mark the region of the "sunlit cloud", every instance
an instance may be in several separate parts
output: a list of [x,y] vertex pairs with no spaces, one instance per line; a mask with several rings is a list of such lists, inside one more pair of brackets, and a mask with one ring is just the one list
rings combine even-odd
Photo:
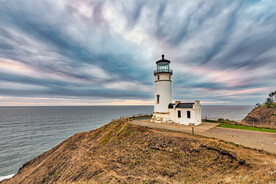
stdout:
[[268,91],[267,88],[257,88],[253,89],[239,90],[234,91],[230,91],[228,92],[224,91],[223,94],[220,95],[227,96],[240,95],[245,94],[249,94],[263,92]]
[[155,61],[159,59],[161,54],[171,60],[171,67],[174,71],[173,80],[173,98],[188,101],[200,100],[206,104],[252,104],[264,101],[268,93],[276,88],[276,10],[270,7],[276,6],[276,1],[271,0],[261,1],[221,1],[217,0],[207,1],[202,0],[188,1],[138,1],[130,0],[126,1],[92,0],[66,0],[28,1],[11,0],[0,3],[0,96],[12,96],[0,105],[16,104],[43,105],[71,104],[88,105],[113,104],[124,105],[128,103],[142,105],[151,104],[154,97],[154,82],[153,71],[155,67]]
[[227,104],[231,103],[231,101],[201,101],[201,104]]
[[4,58],[0,58],[0,71],[8,73],[13,73],[15,74],[20,73],[22,75],[26,75],[33,76],[37,73],[36,70],[27,65],[20,62]]

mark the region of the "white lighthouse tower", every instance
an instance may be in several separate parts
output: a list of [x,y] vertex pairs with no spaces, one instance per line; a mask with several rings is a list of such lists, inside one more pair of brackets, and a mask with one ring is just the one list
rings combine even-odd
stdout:
[[169,112],[168,107],[171,102],[172,104],[172,85],[171,87],[172,79],[172,75],[173,73],[171,69],[170,71],[170,61],[164,58],[164,55],[162,55],[162,59],[157,61],[156,60],[157,70],[154,71],[155,81],[155,94],[154,111],[153,116],[151,122],[163,123],[164,122],[169,122],[170,120]]
[[196,100],[193,102],[187,102],[175,101],[175,103],[172,103],[172,77],[171,79],[173,73],[170,69],[170,61],[164,58],[164,55],[162,55],[162,59],[157,61],[156,62],[157,68],[154,72],[155,80],[155,93],[154,110],[151,122],[160,123],[176,123],[186,125],[196,125],[196,126],[201,124],[201,108],[200,101]]

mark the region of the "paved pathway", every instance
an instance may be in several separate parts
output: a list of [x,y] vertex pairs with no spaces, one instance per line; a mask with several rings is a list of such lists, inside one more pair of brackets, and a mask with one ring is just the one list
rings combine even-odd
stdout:
[[[213,123],[207,123],[203,122],[201,125],[194,127],[194,131],[196,134],[205,136],[212,137],[239,144],[243,145],[247,147],[259,149],[262,149],[268,152],[275,153],[276,155],[276,133],[271,133],[254,131],[234,129],[217,127],[215,126],[219,124]],[[135,124],[143,126],[148,126],[148,127],[164,129],[192,133],[192,128],[193,127],[184,125],[176,124],[150,123],[149,119],[144,119],[146,120],[133,120],[132,123]]]

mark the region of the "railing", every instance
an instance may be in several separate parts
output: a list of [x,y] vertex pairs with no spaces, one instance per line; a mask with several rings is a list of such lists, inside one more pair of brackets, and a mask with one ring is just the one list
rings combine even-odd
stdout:
[[155,69],[154,74],[161,73],[168,73],[173,74],[173,71],[169,69],[158,69],[160,70],[156,70]]
[[208,116],[209,117],[206,116],[204,117],[202,117],[202,121],[216,121],[220,118],[216,117],[212,117]]
[[[143,114],[139,113],[137,114],[136,114],[128,116],[120,116],[120,119],[124,119],[137,118],[146,116],[150,116],[154,115],[151,113],[147,114]],[[112,121],[116,120],[117,119],[112,119]]]
[[151,113],[147,114],[143,114],[139,113],[134,115],[128,116],[120,116],[120,119],[124,119],[135,118],[146,116],[150,116],[153,114]]

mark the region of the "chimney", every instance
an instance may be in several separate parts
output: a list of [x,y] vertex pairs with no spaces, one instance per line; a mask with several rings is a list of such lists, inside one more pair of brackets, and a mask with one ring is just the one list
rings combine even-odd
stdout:
[[195,106],[198,107],[200,106],[200,101],[199,100],[195,100]]
[[180,103],[182,102],[180,101],[175,101],[175,107]]

